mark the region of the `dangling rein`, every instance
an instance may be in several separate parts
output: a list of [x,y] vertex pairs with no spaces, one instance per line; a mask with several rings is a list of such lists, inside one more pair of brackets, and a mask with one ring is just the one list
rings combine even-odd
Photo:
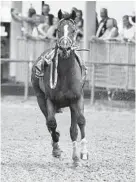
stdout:
[[[55,66],[54,74],[53,71],[53,62],[51,62],[50,67],[50,87],[51,89],[55,89],[56,87],[58,76],[57,68],[58,66],[58,51],[57,49],[57,53],[55,57],[56,57],[54,62]],[[52,72],[54,75],[54,83],[53,81]]]
[[[51,62],[50,67],[50,87],[51,89],[55,89],[57,84],[58,74],[57,70],[58,64],[58,51],[57,49],[57,53],[55,57],[56,57],[55,62],[54,60],[55,64],[54,77],[54,83],[53,80],[53,76],[52,78],[53,70],[53,62]],[[72,50],[81,51],[89,51],[89,49],[78,49],[77,47],[73,47]]]

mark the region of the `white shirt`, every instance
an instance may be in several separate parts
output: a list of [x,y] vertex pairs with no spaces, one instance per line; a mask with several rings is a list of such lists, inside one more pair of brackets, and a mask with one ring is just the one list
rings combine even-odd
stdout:
[[34,27],[32,31],[32,36],[34,37],[38,37],[39,33],[37,29],[37,27]]
[[135,35],[135,28],[133,25],[131,28],[127,29],[128,28],[123,28],[122,32],[121,33],[122,36],[127,39],[134,39]]

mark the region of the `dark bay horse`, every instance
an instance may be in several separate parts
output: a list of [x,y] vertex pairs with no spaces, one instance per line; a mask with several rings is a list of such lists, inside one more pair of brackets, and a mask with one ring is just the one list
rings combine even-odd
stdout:
[[[84,103],[82,81],[82,72],[81,65],[74,51],[73,46],[75,42],[76,32],[76,28],[74,20],[75,16],[76,16],[74,11],[70,14],[66,14],[65,17],[61,10],[57,13],[60,20],[58,25],[57,34],[58,36],[54,55],[55,55],[52,61],[52,66],[45,66],[44,71],[44,78],[40,79],[35,76],[35,65],[33,65],[31,78],[33,87],[37,98],[38,104],[40,108],[46,119],[47,128],[51,134],[52,138],[53,156],[58,157],[62,154],[58,144],[60,135],[56,130],[57,126],[57,122],[56,121],[55,116],[57,109],[65,107],[69,107],[71,114],[71,120],[70,133],[71,139],[73,143],[73,153],[72,157],[74,162],[79,162],[79,157],[77,153],[77,141],[78,131],[77,126],[79,126],[81,133],[81,156],[80,154],[81,159],[88,160],[88,152],[86,147],[85,130],[85,123],[86,123],[84,115]],[[53,67],[53,69],[50,68]]]

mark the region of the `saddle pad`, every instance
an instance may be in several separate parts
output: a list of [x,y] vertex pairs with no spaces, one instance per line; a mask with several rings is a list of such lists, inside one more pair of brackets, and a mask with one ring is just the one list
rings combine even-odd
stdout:
[[40,78],[44,76],[44,66],[45,64],[48,65],[50,64],[53,58],[55,53],[55,49],[50,49],[47,51],[43,52],[36,62],[35,65],[36,70],[35,68],[35,74],[37,78]]

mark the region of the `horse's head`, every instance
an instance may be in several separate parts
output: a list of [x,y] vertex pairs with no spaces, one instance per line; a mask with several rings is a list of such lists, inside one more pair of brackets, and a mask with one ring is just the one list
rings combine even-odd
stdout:
[[65,13],[64,15],[61,10],[59,10],[58,15],[58,17],[60,21],[59,21],[57,30],[58,32],[58,37],[57,42],[58,48],[62,51],[63,57],[68,57],[70,55],[71,49],[74,44],[76,40],[76,25],[74,21],[74,20],[76,16],[75,10],[74,12],[73,10],[71,14]]

